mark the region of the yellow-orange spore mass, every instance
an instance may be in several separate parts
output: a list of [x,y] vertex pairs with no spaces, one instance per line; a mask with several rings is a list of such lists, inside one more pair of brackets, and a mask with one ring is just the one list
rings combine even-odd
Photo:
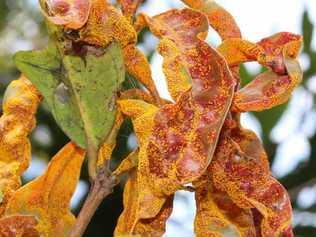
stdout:
[[29,134],[35,126],[35,114],[42,97],[28,79],[21,75],[20,79],[11,82],[4,95],[3,108],[3,114],[0,119],[0,198],[0,216],[2,215],[9,199],[16,189],[17,191],[21,184],[20,178],[29,165],[31,157],[31,146],[28,137]]

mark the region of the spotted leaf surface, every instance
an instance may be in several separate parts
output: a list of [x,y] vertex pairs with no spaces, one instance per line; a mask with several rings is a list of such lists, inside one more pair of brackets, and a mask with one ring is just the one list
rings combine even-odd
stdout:
[[[174,42],[177,46],[180,55],[179,59],[191,78],[192,84],[192,88],[183,93],[175,103],[163,106],[155,116],[153,132],[149,139],[149,142],[147,150],[150,173],[155,181],[155,190],[169,195],[175,192],[175,184],[181,186],[194,180],[200,176],[205,170],[211,161],[222,125],[230,106],[233,95],[234,82],[232,76],[224,59],[214,49],[204,42],[201,38],[208,29],[208,23],[207,19],[203,14],[193,10],[187,9],[182,10],[172,10],[152,18],[145,17],[150,28],[153,33],[160,38]],[[165,50],[162,47],[160,51]]]
[[195,233],[197,237],[215,237],[219,236],[236,237],[256,237],[256,227],[254,221],[253,215],[250,209],[243,209],[237,206],[226,193],[215,188],[212,182],[211,173],[206,173],[199,181],[195,183],[196,187],[195,197],[197,208],[195,220]]
[[271,175],[269,169],[269,165],[267,157],[259,140],[254,133],[237,127],[237,128],[225,130],[221,139],[215,156],[210,167],[210,172],[213,176],[214,183],[215,187],[227,193],[233,201],[242,209],[256,208],[262,217],[260,221],[260,232],[263,237],[270,236],[279,236],[291,226],[291,205],[289,197],[285,189]]
[[71,214],[69,206],[71,198],[78,182],[82,163],[84,158],[84,151],[72,143],[69,143],[52,159],[47,169],[43,175],[19,189],[10,200],[6,208],[5,216],[18,215],[34,215],[38,221],[35,229],[43,236],[69,236],[70,230],[76,218]]
[[[163,205],[158,213],[154,216],[150,218],[142,219],[139,211],[145,200],[140,203],[139,194],[144,187],[138,183],[139,177],[136,177],[139,175],[137,169],[133,169],[129,174],[129,178],[125,186],[124,193],[124,210],[119,219],[116,228],[114,236],[123,236],[129,234],[139,235],[143,237],[158,237],[162,236],[165,232],[165,228],[166,222],[170,215],[172,211],[172,207],[173,197],[169,197]],[[152,195],[150,201],[155,205],[155,197]]]
[[137,209],[137,219],[150,219],[156,216],[160,211],[166,200],[166,196],[159,196],[153,189],[153,182],[152,177],[149,170],[148,153],[147,149],[149,140],[148,139],[152,131],[154,123],[154,117],[158,110],[156,106],[152,105],[140,100],[135,100],[130,99],[126,100],[122,100],[118,101],[119,106],[123,114],[124,114],[132,119],[133,124],[139,147],[138,163],[137,172],[137,184],[141,187],[138,192],[137,206],[133,207]]
[[245,40],[237,39],[229,39],[223,42],[218,49],[224,56],[230,66],[239,65],[242,63],[252,61],[257,61],[263,66],[267,67],[270,70],[259,75],[250,83],[236,93],[233,104],[233,110],[242,111],[258,111],[271,108],[286,102],[289,98],[292,92],[302,80],[302,70],[296,58],[300,49],[302,43],[302,39],[300,36],[290,33],[282,32],[262,40],[256,44]]
[[31,157],[31,145],[28,136],[35,126],[35,116],[41,97],[39,93],[26,77],[22,76],[17,80],[11,82],[5,93],[3,103],[3,114],[0,119],[0,197],[0,216],[1,216],[7,203],[7,202],[15,190],[19,188],[21,184],[20,177],[29,165]]

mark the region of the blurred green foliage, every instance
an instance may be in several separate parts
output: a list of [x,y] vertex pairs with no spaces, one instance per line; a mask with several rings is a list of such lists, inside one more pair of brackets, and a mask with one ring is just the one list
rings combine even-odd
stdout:
[[[37,7],[36,1],[28,0],[0,0],[0,103],[4,91],[9,82],[17,77],[19,73],[13,63],[12,54],[19,48],[44,48],[47,43],[47,38],[45,29],[40,12]],[[316,216],[316,204],[306,209],[301,208],[297,202],[297,197],[302,188],[316,185],[316,134],[313,134],[309,139],[311,150],[309,158],[299,164],[297,168],[292,172],[280,179],[283,185],[288,189],[291,196],[295,213],[302,212],[314,213]],[[36,135],[36,129],[31,136],[34,157],[40,159],[47,160],[55,154],[68,140],[68,139],[58,127],[47,109],[42,104],[37,115],[37,123],[41,129],[44,127],[46,132],[50,135],[49,143],[44,143]],[[122,209],[122,185],[116,188],[114,193],[104,201],[96,213],[88,228],[86,235],[96,237],[112,236],[116,221]],[[271,164],[273,164],[276,153],[280,145],[274,142],[270,135],[271,131],[278,123],[286,111],[289,103],[288,103],[267,111],[253,114],[261,124],[263,142],[270,158]],[[316,75],[316,51],[312,47],[313,34],[314,26],[309,17],[308,11],[304,11],[302,18],[302,30],[304,37],[304,45],[303,52],[310,62],[309,66],[304,72],[304,78],[302,86],[315,99],[315,95],[313,91],[309,90],[308,84],[311,78]],[[128,138],[132,132],[132,126],[130,121],[126,121],[121,128],[117,141],[120,149],[115,149],[113,156],[116,164],[131,151],[128,145]],[[295,236],[300,237],[316,237],[316,226],[309,225],[309,223],[295,226]],[[244,83],[249,82],[254,76],[249,73],[244,66],[241,68],[241,75]],[[137,82],[128,75],[124,83],[124,88],[138,87]],[[83,170],[81,180],[88,180],[86,166]],[[303,116],[298,118],[302,124],[305,118]],[[81,204],[76,209],[76,213],[79,210],[83,200],[81,200]],[[308,112],[314,112],[314,107]],[[152,51],[147,54],[152,56]],[[140,37],[142,41],[145,37]]]

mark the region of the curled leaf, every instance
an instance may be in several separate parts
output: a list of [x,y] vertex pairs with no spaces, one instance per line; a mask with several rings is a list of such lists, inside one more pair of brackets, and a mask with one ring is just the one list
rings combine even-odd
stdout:
[[103,142],[103,143],[99,150],[98,159],[98,167],[101,167],[105,165],[105,162],[110,160],[112,156],[112,153],[116,145],[116,140],[121,126],[123,122],[123,117],[120,111],[118,111],[116,115],[115,121],[109,133]]
[[139,151],[140,150],[136,149],[125,158],[121,163],[112,173],[112,175],[117,177],[131,170],[137,166],[138,165],[138,161]]
[[149,172],[148,156],[147,151],[148,142],[149,142],[148,138],[152,132],[154,121],[154,117],[158,110],[157,107],[140,100],[128,100],[122,100],[118,101],[119,106],[123,114],[124,114],[132,119],[133,124],[135,132],[139,146],[138,165],[137,170],[137,184],[140,188],[138,190],[138,196],[134,206],[136,213],[136,221],[133,225],[135,227],[137,220],[144,219],[149,219],[153,218],[158,215],[166,201],[167,196],[160,196],[154,191],[152,187],[153,183]]
[[30,146],[28,136],[35,126],[35,114],[41,99],[41,97],[39,93],[26,77],[22,76],[19,79],[12,82],[7,89],[4,96],[3,107],[3,114],[0,119],[0,161],[7,163],[14,162],[19,162],[19,168],[20,174],[25,171],[28,166],[31,155]]
[[35,228],[37,223],[37,221],[34,216],[20,215],[12,216],[5,217],[0,219],[0,236],[3,237],[12,237],[10,236],[19,237],[38,237],[40,236]]
[[84,26],[88,19],[92,0],[41,0],[43,11],[48,20],[54,24],[58,25],[62,25],[68,28],[73,29],[78,29]]
[[262,237],[274,236],[278,236],[290,227],[291,223],[291,203],[288,195],[286,191],[271,175],[269,169],[269,165],[267,157],[259,140],[254,133],[237,127],[233,129],[225,131],[217,149],[217,152],[210,167],[210,172],[212,173],[215,187],[227,193],[233,201],[242,209],[256,208],[262,217],[259,226]]
[[259,75],[250,83],[236,93],[233,104],[233,110],[241,112],[248,111],[258,111],[271,108],[286,102],[289,98],[292,92],[302,80],[302,71],[299,64],[296,60],[302,41],[302,38],[298,35],[282,32],[262,40],[256,44],[240,39],[228,39],[221,44],[218,49],[224,56],[230,66],[237,66],[244,62],[253,61],[257,61],[262,65],[268,67],[270,70]]
[[155,104],[155,100],[150,94],[145,91],[141,89],[135,88],[131,88],[133,89],[129,89],[120,93],[119,99],[122,100],[129,99],[142,100],[150,104]]
[[198,10],[202,12],[207,15],[210,24],[219,34],[223,40],[227,39],[228,38],[241,38],[241,33],[239,28],[231,14],[224,9],[224,8],[219,5],[213,0],[182,0],[183,2],[194,9]]
[[213,237],[217,236],[252,237],[256,237],[256,230],[251,209],[243,209],[237,206],[226,193],[215,188],[211,180],[210,174],[206,174],[198,183],[195,194],[197,208],[195,220],[195,232],[197,237],[201,237],[208,236]]
[[7,203],[14,191],[18,189],[21,184],[20,177],[29,165],[31,157],[31,149],[30,142],[28,138],[29,133],[31,132],[35,125],[35,114],[42,97],[26,77],[22,76],[17,80],[11,82],[6,91],[4,96],[3,107],[3,114],[0,119],[0,216],[2,216]]
[[[155,116],[153,132],[150,137],[147,150],[150,173],[156,191],[168,195],[172,194],[183,185],[192,182],[204,173],[212,158],[221,128],[232,101],[234,86],[234,80],[223,58],[211,47],[199,38],[209,29],[207,19],[202,13],[190,9],[172,10],[152,18],[145,17],[152,33],[165,40],[165,45],[173,41],[177,46],[182,65],[176,69],[185,68],[192,80],[192,88],[181,95],[175,104],[166,105],[161,108]],[[175,44],[171,44],[170,49]]]
[[[119,219],[115,231],[114,236],[120,236],[130,234],[135,234],[139,235],[143,237],[159,237],[163,235],[165,231],[166,222],[170,215],[172,211],[172,207],[173,197],[170,197],[166,200],[158,213],[150,218],[143,219],[141,218],[139,210],[143,208],[142,205],[152,203],[150,204],[155,206],[157,197],[146,195],[151,198],[147,200],[141,200],[139,195],[144,187],[138,181],[139,179],[137,169],[133,169],[129,174],[129,178],[125,186],[124,193],[124,210]],[[157,200],[160,204],[160,199]]]
[[45,173],[33,181],[27,184],[15,192],[14,196],[9,201],[5,214],[6,216],[23,214],[24,215],[34,215],[39,222],[35,229],[43,236],[65,236],[69,236],[70,231],[75,219],[69,209],[70,201],[76,187],[79,178],[81,167],[84,157],[84,151],[72,143],[69,143],[52,159]]

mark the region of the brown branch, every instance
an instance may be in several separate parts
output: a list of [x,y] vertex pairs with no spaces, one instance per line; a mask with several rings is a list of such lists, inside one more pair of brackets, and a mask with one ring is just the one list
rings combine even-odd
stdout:
[[106,168],[100,169],[95,180],[93,181],[91,186],[90,191],[80,212],[77,218],[77,220],[70,234],[70,237],[81,237],[84,233],[94,214],[97,209],[105,197],[106,197],[113,192],[113,188],[117,183],[115,179],[111,176],[109,176]]

